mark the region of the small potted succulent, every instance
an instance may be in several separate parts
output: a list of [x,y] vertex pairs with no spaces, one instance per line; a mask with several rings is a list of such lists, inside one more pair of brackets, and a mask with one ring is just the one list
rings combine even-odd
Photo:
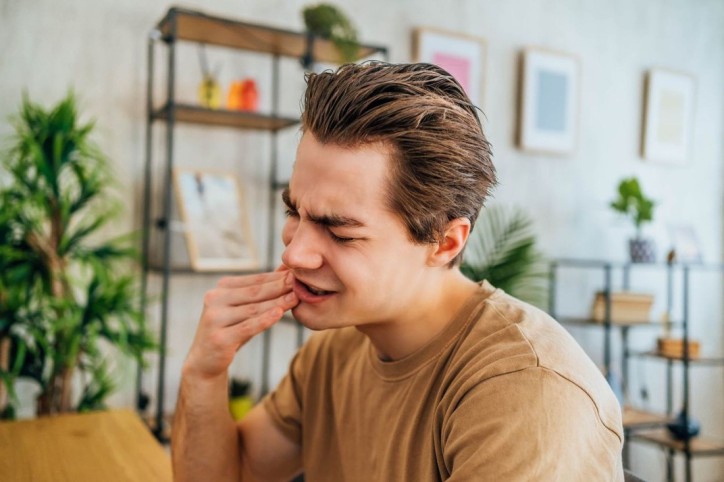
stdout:
[[642,237],[642,228],[645,223],[652,221],[654,208],[656,204],[655,201],[645,196],[636,177],[622,179],[618,187],[618,197],[610,203],[611,208],[618,212],[628,216],[634,224],[636,229],[636,234],[635,238],[629,240],[629,248],[631,261],[635,263],[650,263],[656,261],[656,252],[655,245],[653,240]]
[[[336,6],[324,3],[306,6],[302,12],[305,25],[308,35],[330,40],[338,50],[342,61],[351,62],[357,58],[359,47],[357,32],[349,18]],[[314,61],[309,51],[302,60],[307,69]]]

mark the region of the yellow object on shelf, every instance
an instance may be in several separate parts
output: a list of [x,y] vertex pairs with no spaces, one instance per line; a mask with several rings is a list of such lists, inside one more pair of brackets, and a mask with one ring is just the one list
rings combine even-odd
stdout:
[[250,396],[242,396],[229,399],[229,408],[231,413],[234,420],[240,420],[253,408],[254,404],[253,398]]
[[207,75],[204,78],[199,86],[198,93],[198,99],[200,104],[205,107],[212,109],[218,109],[221,105],[222,90],[219,84],[213,76]]

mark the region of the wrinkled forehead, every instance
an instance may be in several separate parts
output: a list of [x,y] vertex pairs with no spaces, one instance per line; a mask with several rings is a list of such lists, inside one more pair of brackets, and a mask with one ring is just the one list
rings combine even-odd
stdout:
[[311,133],[305,133],[298,147],[290,184],[290,197],[296,202],[309,198],[334,204],[344,204],[355,203],[369,207],[384,207],[390,175],[390,150],[380,143],[370,143],[352,147],[319,143]]

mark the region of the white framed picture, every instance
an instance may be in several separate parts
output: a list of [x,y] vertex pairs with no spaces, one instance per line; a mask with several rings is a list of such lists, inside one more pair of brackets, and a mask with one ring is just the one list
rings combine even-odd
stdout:
[[536,48],[527,48],[522,52],[520,62],[520,76],[518,139],[519,146],[526,151],[559,154],[567,154],[575,150],[577,140],[580,80],[579,63],[578,59],[572,55]]
[[238,271],[255,270],[260,266],[250,229],[241,186],[238,177],[230,173],[205,170],[177,168],[174,172],[174,181],[180,215],[187,244],[190,262],[193,269],[199,271]]
[[449,72],[461,85],[473,104],[478,107],[482,106],[483,98],[486,58],[486,43],[483,38],[431,28],[414,28],[413,35],[413,61],[435,64]]
[[669,235],[670,237],[671,247],[674,251],[676,262],[683,263],[703,263],[703,257],[702,249],[696,232],[693,226],[688,224],[673,224],[668,226]]
[[645,83],[645,99],[642,135],[642,157],[647,160],[678,165],[684,165],[689,155],[691,144],[694,109],[695,81],[693,76],[683,73],[662,69],[652,69],[647,73]]

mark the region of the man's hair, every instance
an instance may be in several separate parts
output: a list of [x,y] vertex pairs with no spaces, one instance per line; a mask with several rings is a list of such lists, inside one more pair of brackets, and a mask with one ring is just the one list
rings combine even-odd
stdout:
[[[375,62],[343,65],[336,71],[306,74],[307,89],[303,100],[302,129],[314,135],[318,142],[346,147],[356,147],[372,143],[380,143],[390,149],[392,178],[386,193],[389,208],[400,216],[414,242],[431,243],[441,241],[447,222],[460,217],[469,218],[472,227],[485,200],[497,180],[491,159],[491,148],[485,137],[476,109],[458,82],[446,70],[431,64],[391,64]],[[461,260],[462,251],[449,265],[454,265]]]

